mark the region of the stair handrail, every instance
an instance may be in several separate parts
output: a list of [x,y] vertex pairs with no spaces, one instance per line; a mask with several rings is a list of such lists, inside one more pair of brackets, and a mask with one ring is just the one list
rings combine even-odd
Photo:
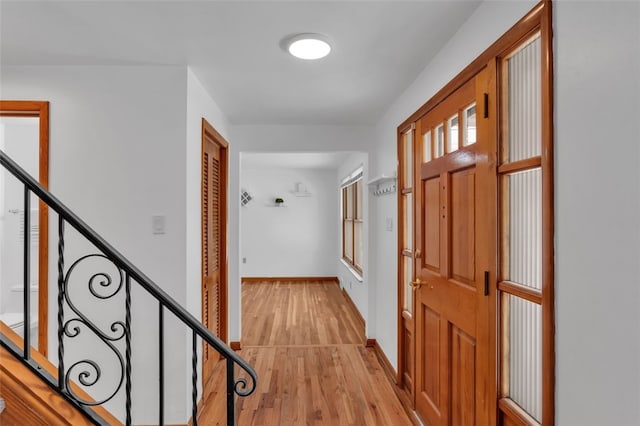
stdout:
[[[188,327],[223,356],[227,361],[227,369],[231,362],[237,365],[248,374],[252,381],[249,386],[243,377],[233,382],[233,392],[240,396],[248,396],[254,392],[257,384],[257,374],[251,365],[209,330],[189,312],[172,298],[168,294],[102,237],[55,196],[41,185],[38,181],[23,169],[0,148],[0,164],[4,167],[51,208],[55,211],[104,254],[117,266],[122,269],[152,296],[184,323]],[[229,371],[227,377],[227,384],[229,387]],[[230,390],[226,389],[228,396]]]

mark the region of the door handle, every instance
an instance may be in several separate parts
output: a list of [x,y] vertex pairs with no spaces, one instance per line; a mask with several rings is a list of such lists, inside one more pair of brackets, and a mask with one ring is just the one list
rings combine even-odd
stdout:
[[415,258],[421,258],[422,254],[421,250],[419,249],[418,248],[415,252]]
[[[415,281],[411,281],[410,284],[413,289],[418,288],[424,285],[428,285],[428,283],[425,281],[421,281],[420,278],[416,278],[416,280]],[[429,285],[429,289],[434,289],[434,287],[433,285]]]
[[426,284],[426,282],[421,281],[420,278],[416,278],[416,280],[415,281],[411,281],[410,283],[413,288],[417,288],[421,287],[421,286]]

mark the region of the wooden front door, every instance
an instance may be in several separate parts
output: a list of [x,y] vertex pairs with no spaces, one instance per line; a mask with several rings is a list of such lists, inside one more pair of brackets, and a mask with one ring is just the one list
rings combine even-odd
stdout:
[[[217,336],[226,342],[226,299],[227,287],[226,264],[226,198],[227,176],[227,144],[221,136],[203,119],[202,144],[202,323]],[[219,358],[219,353],[205,343],[203,347],[203,383],[207,383],[214,367]]]
[[428,425],[495,425],[496,377],[494,344],[495,332],[491,333],[491,302],[496,296],[488,294],[489,280],[495,279],[496,263],[495,225],[496,209],[495,147],[494,114],[489,112],[490,88],[494,86],[495,67],[490,65],[416,122],[416,134],[422,144],[421,156],[416,161],[416,278],[414,282],[415,354],[415,403],[417,412]]

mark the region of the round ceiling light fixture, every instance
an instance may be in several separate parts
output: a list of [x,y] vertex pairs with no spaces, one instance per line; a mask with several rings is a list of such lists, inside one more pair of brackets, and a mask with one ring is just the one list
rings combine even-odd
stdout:
[[331,46],[328,41],[327,37],[320,34],[306,33],[296,35],[288,39],[286,45],[287,51],[292,55],[298,58],[308,60],[314,60],[322,58],[328,55],[331,51]]

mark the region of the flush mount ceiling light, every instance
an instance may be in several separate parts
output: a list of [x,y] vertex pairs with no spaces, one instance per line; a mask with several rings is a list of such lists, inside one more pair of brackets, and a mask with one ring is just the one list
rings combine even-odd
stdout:
[[308,60],[314,60],[322,58],[328,55],[332,49],[326,37],[320,34],[306,33],[304,34],[299,34],[289,38],[286,41],[286,50],[292,55],[298,58]]

